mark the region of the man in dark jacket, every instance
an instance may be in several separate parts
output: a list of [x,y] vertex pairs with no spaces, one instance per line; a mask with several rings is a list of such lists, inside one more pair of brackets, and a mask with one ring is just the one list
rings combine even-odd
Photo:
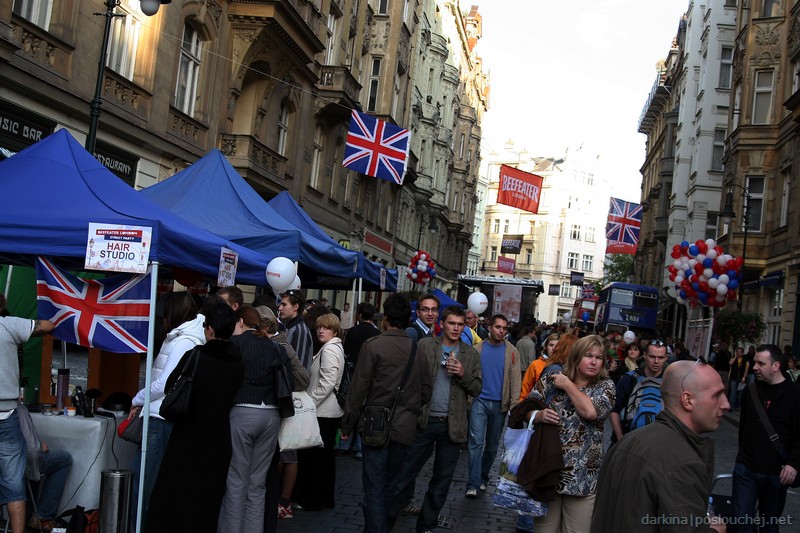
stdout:
[[[358,360],[348,394],[342,425],[342,439],[348,439],[360,425],[362,406],[380,406],[392,409],[412,351],[412,341],[403,330],[407,325],[411,310],[408,300],[400,294],[392,294],[384,303],[383,333],[364,342]],[[389,444],[382,447],[363,444],[362,482],[364,490],[364,501],[365,529],[371,533],[388,533],[390,527],[388,519],[388,499],[393,494],[398,472],[405,459],[408,447],[414,439],[418,417],[422,411],[422,405],[430,400],[432,384],[422,359],[415,353],[413,364],[393,414]]]
[[[715,431],[725,411],[730,409],[720,377],[713,367],[699,361],[678,361],[669,366],[665,372],[661,387],[664,409],[651,424],[626,435],[606,453],[599,474],[590,533],[691,532],[713,531],[726,532],[726,525],[715,520],[708,524],[706,511],[714,469],[714,441],[700,434]],[[625,497],[620,497],[620,487],[625,487]]]
[[381,333],[373,322],[373,318],[375,314],[375,306],[368,302],[362,302],[357,307],[357,318],[358,324],[347,330],[343,343],[344,352],[348,362],[356,366],[361,348],[364,342],[368,339]]
[[755,388],[759,402],[764,408],[765,414],[779,440],[772,442],[756,408],[750,386],[743,391],[739,430],[739,448],[735,463],[733,477],[733,505],[740,533],[756,531],[756,506],[763,525],[761,531],[778,532],[788,487],[794,483],[800,468],[800,389],[781,372],[786,364],[786,356],[774,343],[757,346],[753,360],[752,371],[755,376]]

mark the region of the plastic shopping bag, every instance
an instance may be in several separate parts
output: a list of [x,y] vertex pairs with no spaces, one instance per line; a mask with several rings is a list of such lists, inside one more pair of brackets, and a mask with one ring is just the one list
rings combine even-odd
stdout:
[[316,414],[316,409],[313,399],[304,391],[292,392],[295,414],[291,417],[281,419],[281,426],[278,437],[279,447],[281,451],[302,449],[323,446]]
[[534,430],[531,420],[527,425],[520,429],[513,429],[507,426],[504,436],[504,449],[501,463],[500,472],[500,476],[516,483],[516,478],[519,466],[523,457],[526,452]]
[[498,507],[517,511],[537,517],[545,516],[548,510],[548,506],[546,503],[537,501],[530,497],[520,485],[501,476],[498,481],[497,487],[493,499],[493,504]]

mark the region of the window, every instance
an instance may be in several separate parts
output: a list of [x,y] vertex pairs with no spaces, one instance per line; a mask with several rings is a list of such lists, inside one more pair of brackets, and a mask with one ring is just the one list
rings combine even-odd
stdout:
[[281,105],[278,121],[278,142],[277,151],[281,156],[285,156],[287,147],[289,124],[289,112],[287,103],[283,102]]
[[459,150],[459,158],[463,158],[464,154],[465,135],[463,132],[460,137]]
[[579,254],[576,252],[568,252],[567,268],[573,270],[577,270],[578,268]]
[[125,16],[112,17],[111,25],[110,46],[106,66],[118,74],[129,80],[133,80],[135,69],[135,62],[141,25],[139,18],[123,4],[118,9],[118,13]]
[[499,219],[494,219],[493,226],[493,232],[494,234],[498,234],[499,233],[500,221]]
[[571,227],[570,236],[571,240],[580,240],[581,236],[581,227],[582,226],[573,224]]
[[780,216],[779,227],[785,227],[788,223],[788,217],[791,182],[791,175],[787,172],[782,175],[781,209]]
[[525,264],[530,264],[532,263],[533,255],[533,249],[531,248],[526,248],[525,259]]
[[310,181],[310,185],[312,188],[319,189],[321,180],[320,177],[320,162],[323,149],[322,142],[322,128],[318,124],[315,129],[313,140],[313,149],[311,165]]
[[779,8],[780,0],[763,0],[763,4],[762,17],[773,17],[779,15]]
[[560,297],[565,298],[572,298],[573,287],[569,284],[570,283],[566,281],[561,283],[560,296]]
[[367,109],[369,111],[375,111],[377,103],[381,68],[381,58],[373,58],[371,72],[370,71],[369,90]]
[[730,89],[733,69],[733,47],[722,46],[721,51],[721,56],[719,80],[718,87],[724,89]]
[[770,314],[771,317],[776,318],[782,316],[783,305],[784,297],[784,289],[782,288],[774,291],[772,306]]
[[595,228],[593,227],[587,227],[585,231],[585,238],[586,242],[590,242],[594,243],[595,241]]
[[14,0],[13,13],[46,30],[49,29],[52,9],[52,0]]
[[768,342],[775,344],[778,344],[781,336],[781,322],[784,300],[784,289],[782,288],[773,292],[771,304],[766,319],[768,330]]
[[410,5],[410,0],[405,0],[404,3],[403,22],[407,23],[405,24],[409,26],[410,26],[410,18],[409,16],[411,12]]
[[490,260],[491,261],[493,262],[497,260],[497,247],[493,247],[495,246],[491,247]]
[[723,171],[724,144],[726,135],[726,130],[723,128],[718,128],[714,130],[714,143],[712,155],[711,170],[714,171]]
[[398,113],[398,106],[400,105],[402,96],[401,95],[401,82],[402,74],[398,66],[398,71],[395,77],[392,98],[392,103],[391,114],[396,117]]
[[378,0],[378,14],[385,15],[388,13],[388,0]]
[[593,257],[594,256],[585,254],[584,253],[583,258],[582,270],[586,272],[591,272],[593,269]]
[[509,220],[505,220],[504,223],[504,233],[508,233],[509,231]]
[[773,92],[773,88],[774,70],[763,70],[755,72],[755,83],[752,122],[754,124],[765,124],[769,122],[771,111]]
[[761,177],[747,176],[747,187],[750,197],[748,205],[748,230],[753,231],[760,232],[762,228],[762,216],[764,200],[764,192],[765,178]]
[[198,32],[191,24],[185,23],[184,28],[180,61],[175,94],[175,107],[184,113],[191,116],[194,114],[197,93],[198,79],[201,60],[202,43]]
[[705,240],[712,239],[716,240],[717,236],[718,228],[719,213],[712,211],[707,211],[706,216],[707,216],[705,236]]
[[335,53],[338,47],[336,32],[336,28],[338,20],[336,16],[333,12],[329,12],[327,22],[328,44],[326,50],[325,65],[335,65]]
[[794,59],[791,64],[792,72],[792,86],[791,93],[793,94],[800,90],[800,60]]

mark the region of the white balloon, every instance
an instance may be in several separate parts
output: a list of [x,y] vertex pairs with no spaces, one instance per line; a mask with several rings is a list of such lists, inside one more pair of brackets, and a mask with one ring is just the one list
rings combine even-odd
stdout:
[[718,258],[718,254],[716,250],[710,249],[709,249],[706,255],[707,257],[713,260]]
[[289,259],[285,257],[276,257],[267,264],[266,275],[267,281],[274,291],[283,291],[289,288],[297,274],[295,264]]
[[562,316],[562,318],[564,322],[568,322],[570,321],[572,316],[570,312],[565,312]]
[[478,292],[473,292],[468,298],[467,305],[469,310],[470,310],[477,315],[479,315],[487,309],[488,305],[488,300],[485,294]]
[[710,280],[713,276],[713,270],[709,268],[705,268],[703,272],[703,276],[706,280]]
[[680,275],[676,275],[675,282],[678,286],[684,280],[684,276]]
[[693,269],[697,263],[697,259],[693,259],[695,258],[688,260],[688,266]]
[[420,254],[420,260],[425,260],[427,257],[427,255],[423,253],[424,254]]
[[720,265],[724,266],[727,262],[727,257],[726,259],[725,255],[720,255],[716,258],[716,262]]
[[416,280],[418,276],[416,273],[412,273],[411,276],[412,279]]
[[427,267],[428,268],[425,264],[423,264],[418,267],[419,272],[420,271],[423,272],[427,271]]
[[711,277],[708,281],[709,288],[714,289],[716,289],[719,284],[719,280],[716,278]]
[[288,290],[292,289],[296,290],[300,290],[302,286],[300,278],[296,275],[292,283],[291,284],[287,289]]
[[723,296],[728,293],[728,289],[727,285],[721,283],[717,286],[716,290],[718,295]]
[[[710,238],[705,241],[705,243],[708,247],[710,252],[716,245],[716,243],[714,239],[713,239]],[[715,253],[716,255],[716,250]]]
[[[682,262],[678,259],[677,259],[673,262],[673,265],[677,270],[681,270],[682,264]],[[683,270],[685,270],[684,268]]]
[[623,341],[627,344],[631,344],[635,339],[635,334],[633,331],[629,330],[623,334]]
[[719,279],[719,283],[722,285],[726,285],[726,287],[730,279],[728,275],[726,274],[721,274],[718,279]]
[[695,258],[697,262],[701,263],[705,260],[706,256],[705,254],[700,253]]

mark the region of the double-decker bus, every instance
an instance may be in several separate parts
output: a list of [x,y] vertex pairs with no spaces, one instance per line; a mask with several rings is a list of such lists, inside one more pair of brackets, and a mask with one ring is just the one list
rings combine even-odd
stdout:
[[603,288],[600,293],[595,320],[595,331],[616,332],[623,333],[629,329],[634,331],[651,334],[655,332],[658,307],[658,289],[653,287],[619,282],[612,282]]
[[[590,332],[594,330],[595,318],[597,309],[597,305],[599,300],[599,296],[591,296],[593,297],[581,298],[577,298],[574,303],[571,315],[571,324],[576,325],[585,326],[585,329]],[[584,313],[588,313],[590,318],[584,322],[583,317]]]

